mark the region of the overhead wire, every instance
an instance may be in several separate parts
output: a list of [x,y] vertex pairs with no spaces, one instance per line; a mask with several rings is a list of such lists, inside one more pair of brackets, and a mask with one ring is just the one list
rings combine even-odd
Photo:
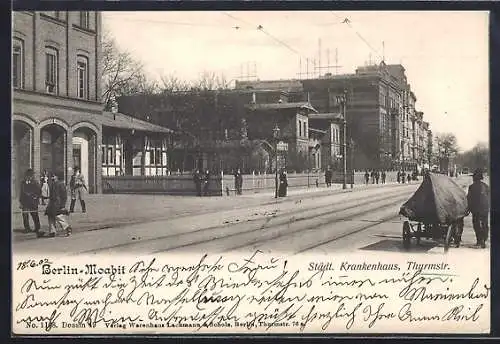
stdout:
[[330,14],[331,13],[339,19],[343,21],[341,22],[344,23],[348,25],[355,33],[373,52],[377,54],[377,56],[383,59],[383,58],[378,50],[373,47],[359,32],[359,31],[355,29],[351,23],[351,20],[347,17],[346,17],[343,19],[333,11],[330,11]]

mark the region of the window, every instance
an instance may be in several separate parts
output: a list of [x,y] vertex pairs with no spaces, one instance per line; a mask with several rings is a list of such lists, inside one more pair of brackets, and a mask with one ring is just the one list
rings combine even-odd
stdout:
[[306,124],[307,125],[305,121],[304,120],[303,125],[304,136],[307,138],[308,134],[307,136],[307,128]]
[[90,27],[89,13],[88,11],[84,11],[80,12],[80,27],[87,29],[91,28]]
[[58,78],[58,54],[57,50],[53,48],[47,47],[46,50],[46,93],[57,94]]
[[77,59],[77,94],[78,98],[85,99],[89,99],[88,88],[88,59],[83,56],[78,56]]
[[18,39],[14,39],[13,45],[12,68],[12,84],[14,88],[23,88],[24,80],[24,60],[23,41]]
[[299,137],[303,136],[302,135],[302,123],[299,119]]

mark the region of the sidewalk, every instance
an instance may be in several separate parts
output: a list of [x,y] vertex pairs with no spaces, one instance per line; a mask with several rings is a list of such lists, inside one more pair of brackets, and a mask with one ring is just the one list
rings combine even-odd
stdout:
[[[86,195],[87,213],[81,213],[80,205],[77,201],[74,213],[69,216],[74,232],[105,229],[130,224],[134,224],[195,214],[210,213],[221,210],[228,210],[275,203],[290,202],[294,201],[305,195],[324,195],[344,192],[361,191],[368,188],[395,187],[398,183],[384,184],[355,185],[352,190],[349,184],[344,191],[341,184],[335,184],[331,187],[289,188],[287,197],[274,199],[274,191],[267,190],[263,192],[233,196],[202,197],[188,196],[154,195],[110,194],[94,194]],[[21,214],[16,200],[12,205],[12,217],[13,239],[16,240],[35,236],[31,233],[24,233]],[[47,219],[44,214],[45,206],[39,206],[39,213],[43,231],[48,229]]]

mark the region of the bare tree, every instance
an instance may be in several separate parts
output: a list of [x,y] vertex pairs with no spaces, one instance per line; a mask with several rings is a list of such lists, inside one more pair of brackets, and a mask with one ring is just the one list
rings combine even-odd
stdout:
[[191,87],[190,83],[184,80],[179,79],[179,78],[174,75],[162,75],[160,78],[162,83],[160,87],[160,91],[163,93],[169,93],[181,91],[186,91],[190,89]]
[[201,75],[199,79],[193,83],[193,89],[198,90],[202,90],[206,91],[209,90],[214,90],[229,89],[229,83],[226,78],[223,74],[218,75],[213,72],[204,71]]
[[102,79],[103,89],[102,98],[107,111],[111,106],[112,99],[124,95],[139,93],[156,92],[158,88],[157,84],[148,80],[146,76],[141,62],[135,59],[129,52],[120,50],[117,45],[115,40],[109,33],[105,33],[102,40]]
[[441,133],[436,135],[436,143],[437,153],[438,157],[447,158],[451,158],[455,157],[459,150],[456,136],[452,133]]
[[439,166],[441,171],[448,173],[451,167],[452,160],[456,157],[459,151],[457,140],[456,136],[452,133],[441,133],[436,135],[435,142],[436,140],[436,150],[435,152],[437,160]]
[[490,153],[488,145],[485,143],[478,143],[471,149],[463,153],[457,155],[457,164],[462,167],[467,167],[472,170],[479,168],[485,170],[489,170],[490,160]]

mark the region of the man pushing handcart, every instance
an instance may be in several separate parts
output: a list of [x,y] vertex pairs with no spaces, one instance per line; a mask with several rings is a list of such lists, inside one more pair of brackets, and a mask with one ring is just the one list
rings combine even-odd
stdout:
[[428,172],[424,174],[423,182],[413,195],[400,209],[399,214],[409,219],[404,221],[402,233],[403,237],[403,246],[408,249],[411,244],[411,239],[415,238],[418,245],[422,238],[430,239],[443,242],[445,252],[447,252],[452,242],[459,248],[464,225],[464,217],[468,215],[468,209],[467,196],[464,190],[451,178],[445,175]]

